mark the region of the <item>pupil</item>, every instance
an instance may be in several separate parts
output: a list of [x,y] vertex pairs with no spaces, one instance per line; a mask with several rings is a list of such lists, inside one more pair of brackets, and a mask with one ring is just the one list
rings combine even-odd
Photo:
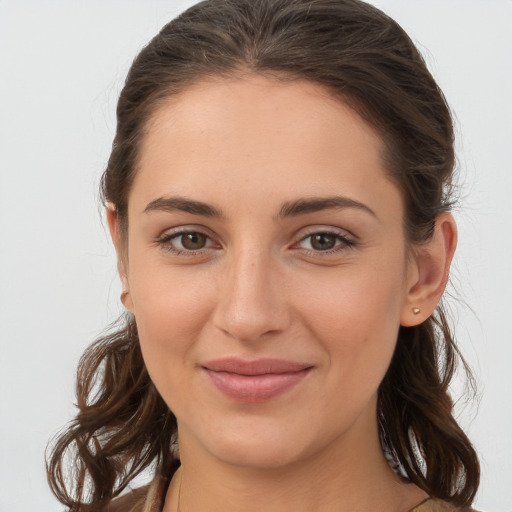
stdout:
[[333,235],[327,234],[317,234],[313,235],[311,243],[313,248],[317,250],[327,250],[332,249],[335,245],[336,239]]
[[187,249],[192,250],[196,250],[200,249],[204,247],[206,242],[206,236],[200,233],[189,233],[182,236],[182,245]]

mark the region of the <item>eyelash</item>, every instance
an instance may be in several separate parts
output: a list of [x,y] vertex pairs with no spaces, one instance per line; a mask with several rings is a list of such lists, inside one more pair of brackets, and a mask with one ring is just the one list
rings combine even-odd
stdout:
[[211,237],[205,233],[199,230],[187,229],[165,234],[156,240],[157,245],[166,251],[174,254],[180,256],[182,255],[187,256],[193,256],[199,254],[204,251],[211,248],[206,247],[196,250],[192,250],[182,249],[174,247],[170,244],[171,241],[177,239],[186,235],[195,234],[201,235],[206,237],[207,241],[212,241]]
[[316,230],[309,233],[303,237],[294,245],[298,245],[308,239],[312,239],[313,236],[323,235],[335,238],[335,245],[332,249],[324,250],[304,249],[307,251],[316,255],[330,255],[335,254],[354,247],[356,245],[354,240],[352,240],[346,236],[339,233],[340,232],[325,230]]
[[[173,247],[170,242],[186,235],[195,234],[206,237],[207,241],[211,241],[213,239],[203,231],[187,229],[165,234],[156,240],[156,244],[164,250],[179,256],[194,256],[212,248],[210,247],[204,247],[197,250],[190,250]],[[335,231],[323,230],[315,230],[302,237],[298,242],[294,243],[292,247],[297,246],[316,235],[333,236],[336,240],[335,245],[332,249],[324,250],[305,249],[308,253],[316,255],[331,255],[354,247],[356,243],[346,236]]]

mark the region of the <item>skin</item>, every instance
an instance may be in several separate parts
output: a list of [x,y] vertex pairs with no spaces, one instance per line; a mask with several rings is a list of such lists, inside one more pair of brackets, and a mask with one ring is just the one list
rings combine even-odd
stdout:
[[[139,167],[129,198],[127,238],[120,233],[114,208],[107,211],[126,296],[125,306],[135,315],[146,366],[159,392],[177,417],[182,465],[168,490],[165,512],[177,510],[179,493],[181,512],[226,511],[407,511],[427,497],[421,490],[398,479],[385,461],[379,444],[376,413],[377,389],[389,366],[400,325],[414,325],[426,319],[433,311],[444,289],[456,241],[455,221],[445,212],[438,217],[434,237],[420,247],[410,247],[403,232],[403,198],[383,166],[383,146],[376,132],[348,107],[331,97],[321,86],[304,81],[286,82],[250,75],[240,78],[202,81],[167,101],[151,119],[141,149]],[[261,403],[247,403],[230,399],[217,390],[201,370],[206,361],[230,356],[246,359],[277,358],[308,363],[313,369],[294,388]],[[299,212],[282,212],[299,201],[334,197],[344,197],[344,205]],[[184,211],[165,200],[177,197],[206,204],[222,217]],[[199,233],[199,250],[188,250],[182,231]],[[330,233],[319,250],[312,233]]]

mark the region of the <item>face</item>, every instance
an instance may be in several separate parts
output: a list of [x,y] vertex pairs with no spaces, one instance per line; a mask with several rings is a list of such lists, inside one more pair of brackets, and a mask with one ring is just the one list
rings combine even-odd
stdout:
[[161,107],[150,122],[141,149],[139,169],[129,196],[128,239],[122,265],[129,294],[126,304],[136,318],[144,358],[153,382],[178,419],[180,450],[243,466],[276,467],[359,443],[376,434],[376,391],[390,363],[407,297],[410,274],[403,228],[403,205],[400,192],[387,176],[382,159],[382,144],[374,130],[345,105],[331,98],[321,86],[302,81],[284,83],[255,76],[236,80],[215,80],[198,83]]

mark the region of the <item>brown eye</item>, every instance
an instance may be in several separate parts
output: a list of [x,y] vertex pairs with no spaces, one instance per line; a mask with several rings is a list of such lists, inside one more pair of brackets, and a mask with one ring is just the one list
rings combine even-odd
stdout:
[[205,247],[207,242],[208,238],[207,236],[201,233],[197,232],[191,232],[180,235],[180,240],[181,244],[184,249],[192,251],[199,250]]
[[195,256],[201,254],[210,254],[210,250],[220,249],[219,244],[216,244],[209,235],[202,232],[182,229],[182,231],[167,233],[155,241],[158,246],[167,252],[179,256]]
[[311,252],[321,253],[323,252],[328,254],[337,253],[354,246],[354,242],[349,238],[343,234],[337,232],[325,231],[317,231],[306,236],[299,242],[298,246],[301,248]]
[[310,236],[310,240],[311,246],[314,250],[321,251],[329,250],[335,247],[339,237],[335,235],[327,233],[318,233]]

